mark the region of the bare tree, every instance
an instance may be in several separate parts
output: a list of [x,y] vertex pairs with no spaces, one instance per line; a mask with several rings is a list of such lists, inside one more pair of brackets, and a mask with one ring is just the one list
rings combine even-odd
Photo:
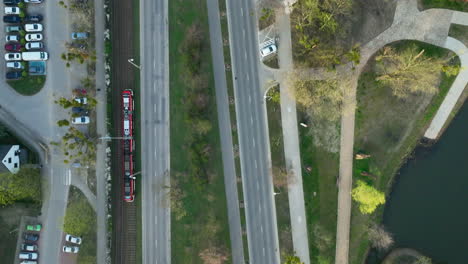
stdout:
[[392,235],[388,232],[381,226],[377,225],[371,225],[373,226],[369,227],[368,233],[368,237],[371,242],[373,246],[379,249],[388,249],[394,242]]
[[225,263],[228,259],[228,255],[226,251],[226,250],[216,247],[211,247],[202,251],[199,255],[201,259],[202,259],[204,264],[221,264]]

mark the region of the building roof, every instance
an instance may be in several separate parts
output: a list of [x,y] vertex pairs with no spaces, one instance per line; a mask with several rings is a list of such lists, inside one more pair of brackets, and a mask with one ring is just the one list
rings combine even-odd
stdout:
[[0,172],[7,172],[16,173],[19,171],[20,167],[20,160],[24,160],[25,155],[21,155],[21,152],[26,150],[20,149],[20,145],[0,145],[0,156],[1,160],[0,167]]

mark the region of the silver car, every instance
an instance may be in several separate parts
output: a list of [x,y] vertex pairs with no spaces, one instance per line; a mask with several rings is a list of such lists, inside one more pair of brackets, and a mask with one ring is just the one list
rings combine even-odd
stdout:
[[63,246],[63,252],[68,253],[78,253],[79,251],[79,247],[73,246]]
[[19,42],[20,39],[18,35],[7,35],[6,38],[6,42]]
[[6,65],[7,68],[16,69],[22,69],[24,68],[21,62],[7,62]]

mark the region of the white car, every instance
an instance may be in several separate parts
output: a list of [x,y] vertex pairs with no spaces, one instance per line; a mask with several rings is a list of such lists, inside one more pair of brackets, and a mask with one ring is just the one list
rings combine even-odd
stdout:
[[274,44],[272,44],[264,48],[260,51],[260,53],[262,57],[262,58],[266,57],[271,54],[276,53],[277,49],[276,45]]
[[37,251],[38,248],[37,245],[27,244],[22,244],[20,248],[21,250],[26,251],[32,252]]
[[33,24],[25,24],[25,31],[28,32],[40,32],[44,29],[43,28],[42,24],[35,23]]
[[72,124],[78,124],[76,125],[83,124],[89,124],[90,120],[91,119],[87,116],[80,116],[82,117],[78,117],[72,118]]
[[25,39],[28,41],[40,41],[44,38],[43,37],[41,33],[34,33],[32,34],[27,34],[25,35]]
[[21,261],[20,264],[37,264],[37,261],[23,260],[25,261]]
[[20,9],[17,7],[5,7],[4,10],[6,15],[19,15],[20,13]]
[[85,97],[76,97],[74,100],[79,103],[85,105],[87,104],[87,98]]
[[31,3],[38,4],[42,3],[42,0],[24,0],[25,3]]
[[26,50],[38,49],[42,49],[44,46],[42,42],[27,42],[25,45]]
[[15,42],[19,42],[19,40],[20,40],[18,35],[6,35],[6,42],[10,42],[14,41]]
[[37,260],[38,258],[38,254],[33,252],[20,252],[19,257],[19,259],[24,260]]
[[63,246],[63,252],[68,253],[78,253],[79,249],[79,247],[73,246]]
[[7,68],[16,69],[22,69],[24,68],[22,64],[19,62],[7,62],[6,65]]
[[21,53],[6,53],[5,56],[5,60],[8,61],[17,61],[21,60]]
[[65,238],[66,241],[69,242],[76,244],[78,244],[78,245],[82,243],[82,239],[80,237],[76,237],[69,234],[67,234]]

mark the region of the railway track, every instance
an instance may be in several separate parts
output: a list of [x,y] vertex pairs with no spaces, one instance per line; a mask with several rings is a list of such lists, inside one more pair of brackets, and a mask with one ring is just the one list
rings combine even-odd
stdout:
[[[112,135],[120,137],[123,131],[122,122],[123,115],[121,95],[123,90],[128,89],[134,89],[134,70],[128,62],[128,58],[133,58],[133,15],[132,8],[135,0],[110,0],[111,18],[110,28],[112,47],[111,83],[112,109],[112,114],[113,124]],[[132,264],[136,263],[137,222],[137,215],[136,204],[124,202],[123,197],[123,140],[112,140],[112,174],[113,188],[112,192],[113,224],[112,263],[119,264]]]

